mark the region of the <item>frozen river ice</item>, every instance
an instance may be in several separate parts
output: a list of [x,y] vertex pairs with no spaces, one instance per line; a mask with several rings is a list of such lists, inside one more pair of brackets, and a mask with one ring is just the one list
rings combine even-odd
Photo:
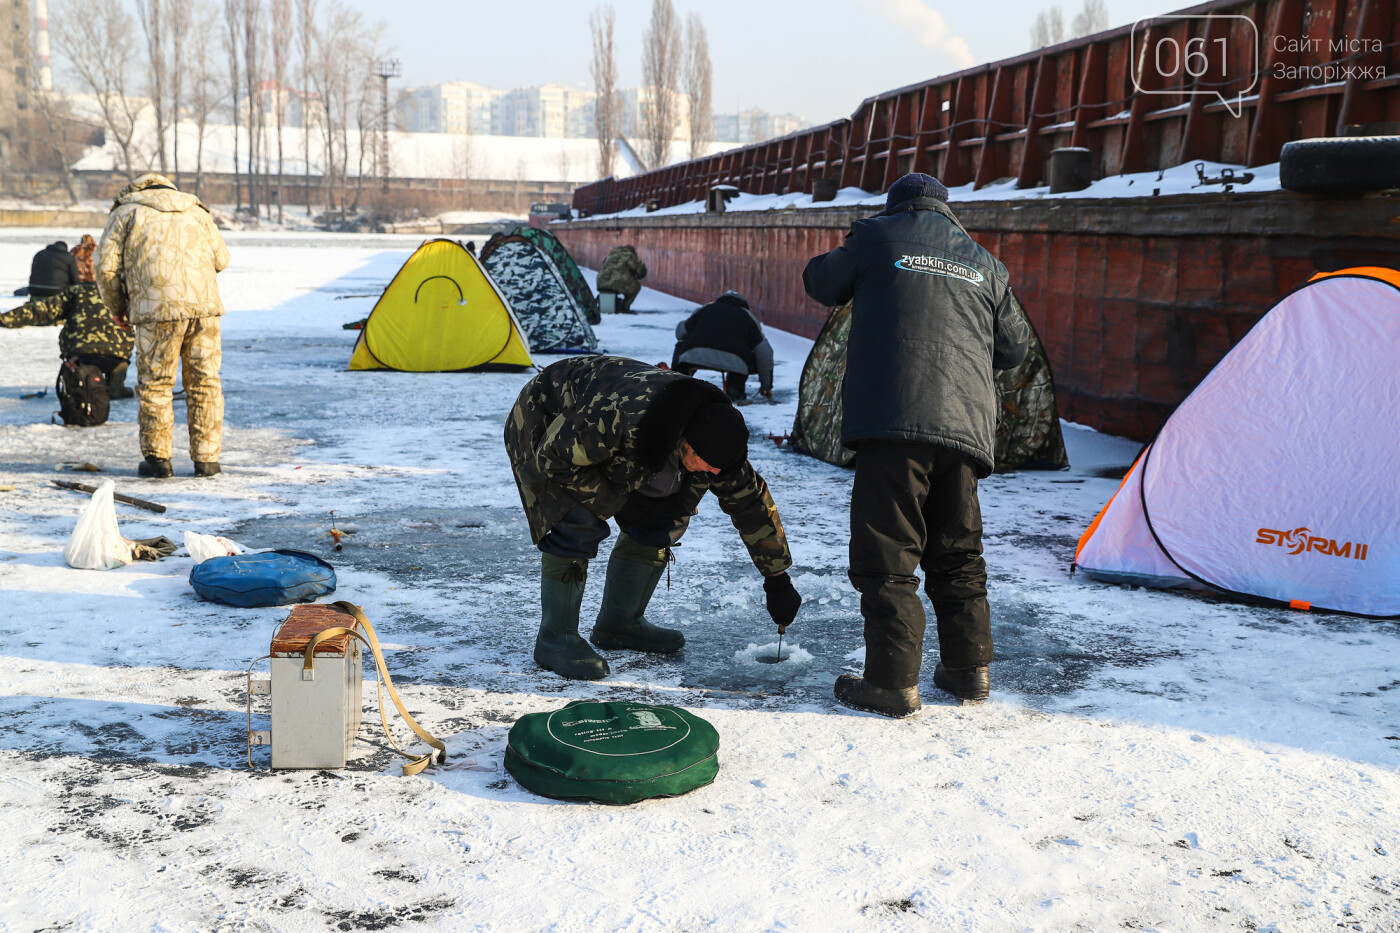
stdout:
[[[355,334],[339,326],[366,314],[417,238],[230,234],[234,263],[224,276],[225,476],[193,481],[178,428],[175,481],[138,481],[134,402],[116,402],[110,424],[86,431],[48,425],[51,401],[18,398],[51,382],[57,363],[53,328],[0,332],[0,481],[18,487],[0,495],[0,761],[0,804],[10,826],[0,857],[11,884],[0,900],[0,930],[249,930],[381,928],[728,929],[1393,929],[1400,925],[1400,707],[1400,626],[1095,584],[1069,574],[1076,538],[1112,492],[1138,445],[1067,424],[1070,471],[992,476],[981,485],[998,659],[991,703],[959,708],[930,684],[935,645],[925,661],[924,714],[901,724],[846,712],[830,696],[836,675],[861,668],[858,602],[843,572],[851,473],[771,445],[763,436],[790,431],[806,339],[770,332],[778,360],[774,403],[747,406],[754,464],[770,483],[791,540],[804,607],[783,643],[795,658],[773,666],[755,661],[776,642],[757,574],[713,499],[704,504],[648,617],[686,631],[685,651],[669,658],[608,651],[613,677],[597,684],[569,683],[532,666],[539,567],[501,445],[501,423],[527,375],[346,373]],[[414,713],[459,756],[498,762],[507,728],[518,716],[585,696],[679,703],[713,720],[722,734],[720,779],[688,797],[620,809],[534,799],[501,772],[448,771],[404,781],[370,711],[354,761],[343,773],[269,773],[245,769],[242,675],[286,610],[235,610],[199,601],[186,584],[187,557],[100,573],[66,569],[59,553],[84,500],[47,484],[69,459],[99,463],[121,490],[168,504],[165,516],[119,508],[125,535],[223,533],[248,545],[311,549],[337,565],[341,597],[362,604],[386,643],[389,665]],[[674,325],[691,305],[647,289],[634,316],[609,316],[597,331],[606,350],[653,362],[669,358]],[[59,232],[0,230],[0,295],[22,283],[31,253]],[[583,618],[597,612],[605,560],[594,563]],[[339,553],[326,536],[331,514],[350,535]]]

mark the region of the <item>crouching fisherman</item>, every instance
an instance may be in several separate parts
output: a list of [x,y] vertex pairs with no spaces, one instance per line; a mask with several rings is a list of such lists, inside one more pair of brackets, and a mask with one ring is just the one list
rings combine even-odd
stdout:
[[600,648],[670,653],[684,646],[683,633],[650,624],[643,615],[670,555],[707,490],[714,492],[763,576],[768,613],[780,627],[791,623],[802,601],[786,572],[792,562],[783,526],[766,484],[747,461],[748,430],[742,417],[718,386],[614,355],[567,359],[548,366],[523,388],[506,422],[505,443],[535,545],[542,551],[541,588],[542,620],[533,656],[538,664],[567,678],[592,680],[609,676],[608,664],[577,633],[588,563],[610,531],[605,521],[614,517],[621,530],[610,557],[601,608],[590,641]]
[[59,355],[62,360],[97,366],[107,377],[109,399],[132,398],[133,392],[125,384],[131,354],[135,344],[135,334],[130,326],[116,319],[104,303],[95,284],[82,283],[69,286],[57,294],[32,298],[19,308],[0,314],[0,327],[13,328],[38,325],[63,325],[58,335]]

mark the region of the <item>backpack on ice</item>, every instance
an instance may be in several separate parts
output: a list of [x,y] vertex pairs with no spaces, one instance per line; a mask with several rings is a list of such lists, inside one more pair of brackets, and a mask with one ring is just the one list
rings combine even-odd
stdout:
[[309,553],[293,550],[276,550],[265,552],[215,557],[202,561],[191,570],[189,582],[198,594],[207,600],[245,608],[276,606],[310,601],[335,591],[337,583],[335,571],[329,563]]
[[79,362],[76,358],[62,363],[56,381],[56,392],[60,405],[59,415],[67,426],[89,427],[104,424],[109,418],[110,402],[106,376],[99,367]]
[[554,712],[527,714],[510,729],[504,765],[521,785],[540,795],[557,798],[578,798],[616,804],[632,803],[654,797],[676,796],[712,782],[717,774],[718,733],[710,723],[678,707],[624,702],[575,701]]

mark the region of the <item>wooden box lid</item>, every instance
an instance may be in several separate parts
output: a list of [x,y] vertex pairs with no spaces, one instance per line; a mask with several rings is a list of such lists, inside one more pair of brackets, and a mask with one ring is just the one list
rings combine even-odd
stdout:
[[[307,604],[295,606],[272,640],[270,654],[275,657],[302,656],[310,640],[317,634],[327,629],[338,627],[358,629],[358,622],[351,614],[334,605]],[[348,634],[341,634],[317,644],[315,655],[345,656],[351,638]]]

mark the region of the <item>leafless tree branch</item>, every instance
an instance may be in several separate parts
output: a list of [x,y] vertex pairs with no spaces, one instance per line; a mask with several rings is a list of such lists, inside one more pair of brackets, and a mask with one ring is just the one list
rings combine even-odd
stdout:
[[665,165],[678,122],[677,92],[681,53],[681,44],[679,19],[671,0],[653,0],[651,19],[643,38],[643,91],[650,93],[650,99],[640,101],[644,143],[644,159],[649,170]]
[[617,151],[617,137],[620,131],[619,121],[620,111],[617,90],[618,73],[614,39],[615,13],[611,6],[600,6],[590,16],[593,51],[590,67],[595,89],[595,133],[599,147],[598,173],[601,179],[613,175]]

